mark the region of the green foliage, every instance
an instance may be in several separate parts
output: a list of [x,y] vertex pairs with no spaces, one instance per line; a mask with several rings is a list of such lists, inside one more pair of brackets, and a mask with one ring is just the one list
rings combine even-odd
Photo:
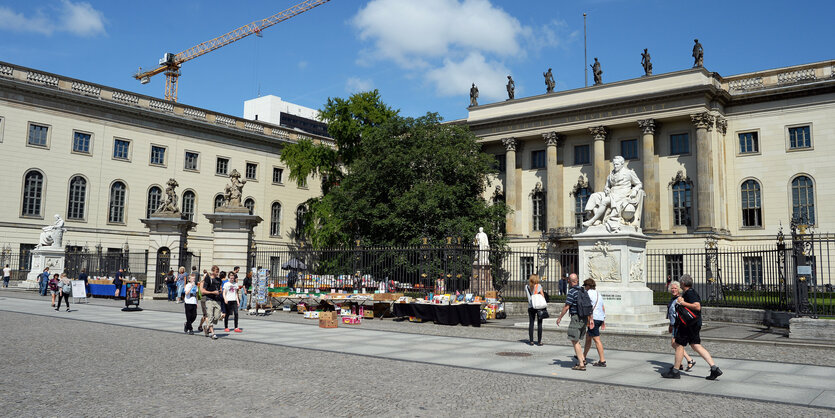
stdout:
[[368,92],[356,93],[347,99],[337,98],[329,98],[324,108],[320,110],[322,119],[328,122],[328,133],[336,142],[341,163],[349,167],[355,158],[362,153],[362,138],[376,127],[397,116],[398,111],[390,108],[382,102],[378,90]]

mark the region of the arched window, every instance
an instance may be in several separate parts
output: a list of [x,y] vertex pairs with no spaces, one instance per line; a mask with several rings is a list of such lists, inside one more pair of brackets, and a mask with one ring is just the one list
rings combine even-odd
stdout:
[[815,225],[814,191],[814,186],[812,180],[806,176],[797,176],[792,182],[792,202],[793,216],[798,218],[810,225]]
[[146,218],[150,218],[160,205],[162,197],[162,188],[154,186],[149,189],[147,199]]
[[760,184],[755,180],[751,179],[744,182],[741,187],[742,222],[744,227],[758,227],[762,226],[761,199],[761,191]]
[[545,193],[542,189],[540,184],[538,184],[531,195],[532,203],[532,231],[547,231]]
[[110,189],[109,212],[108,221],[112,223],[125,223],[125,219],[124,214],[125,214],[126,192],[126,186],[122,181],[117,181],[112,184]]
[[249,211],[250,215],[254,214],[255,206],[255,201],[251,198],[247,198],[244,203],[244,207],[246,207]]
[[41,216],[44,177],[42,173],[38,171],[32,170],[25,174],[24,181],[22,213],[22,216]]
[[303,238],[305,234],[304,235],[305,223],[305,218],[308,211],[305,205],[298,205],[296,212],[296,238]]
[[277,237],[281,235],[280,223],[281,209],[281,203],[275,202],[271,205],[270,218],[270,236]]
[[183,215],[185,215],[187,219],[193,221],[195,209],[196,196],[194,192],[190,190],[188,190],[183,193],[182,200],[182,211]]
[[677,226],[691,226],[692,189],[690,183],[682,180],[676,182],[672,185],[673,201],[673,224]]
[[68,205],[67,212],[67,218],[75,220],[83,220],[85,215],[86,193],[87,181],[81,176],[75,176],[70,180],[69,187]]
[[583,187],[576,189],[574,194],[575,198],[575,228],[581,228],[583,223],[586,219],[586,213],[585,208],[591,194],[591,192],[588,187]]
[[214,201],[214,205],[213,207],[215,211],[223,205],[224,199],[223,195],[221,194],[219,194],[215,196]]

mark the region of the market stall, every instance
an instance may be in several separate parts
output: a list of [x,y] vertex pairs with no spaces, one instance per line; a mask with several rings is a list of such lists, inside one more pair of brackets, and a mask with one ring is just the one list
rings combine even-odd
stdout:
[[[88,279],[90,290],[90,296],[107,297],[114,297],[116,288],[111,278],[95,278],[93,279]],[[126,293],[126,287],[133,284],[139,284],[139,292],[144,293],[144,287],[140,281],[123,279],[121,288],[120,295],[124,296]]]
[[440,304],[430,303],[412,302],[414,303],[393,303],[393,315],[396,317],[404,317],[415,318],[425,321],[431,321],[437,324],[448,325],[460,325],[480,327],[481,323],[481,319],[482,303],[476,303]]

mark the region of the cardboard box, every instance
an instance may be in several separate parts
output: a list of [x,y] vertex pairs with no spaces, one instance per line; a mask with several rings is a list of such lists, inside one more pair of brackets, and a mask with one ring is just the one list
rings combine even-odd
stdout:
[[373,319],[375,315],[375,311],[372,309],[368,309],[363,312],[363,317],[369,319]]
[[336,313],[337,312],[331,311],[327,312],[319,312],[319,328],[338,328],[338,321]]
[[396,300],[405,295],[402,293],[377,293],[379,294],[374,294],[374,299],[372,300],[379,301],[391,301]]
[[362,318],[358,316],[354,316],[353,315],[349,316],[345,316],[341,319],[343,324],[353,325],[357,325],[361,323]]
[[497,292],[495,291],[486,291],[485,294],[485,298],[488,299],[497,299]]

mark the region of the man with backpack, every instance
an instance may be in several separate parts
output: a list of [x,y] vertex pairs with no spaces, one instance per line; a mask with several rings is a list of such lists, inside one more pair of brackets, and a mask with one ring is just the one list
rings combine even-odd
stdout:
[[585,357],[579,341],[584,340],[587,328],[594,329],[594,322],[589,320],[593,310],[593,307],[587,292],[583,287],[579,286],[579,279],[577,275],[573,273],[569,276],[570,289],[568,289],[566,301],[562,311],[557,320],[557,327],[566,313],[569,313],[571,320],[567,333],[568,337],[572,342],[578,363],[571,370],[586,371]]

